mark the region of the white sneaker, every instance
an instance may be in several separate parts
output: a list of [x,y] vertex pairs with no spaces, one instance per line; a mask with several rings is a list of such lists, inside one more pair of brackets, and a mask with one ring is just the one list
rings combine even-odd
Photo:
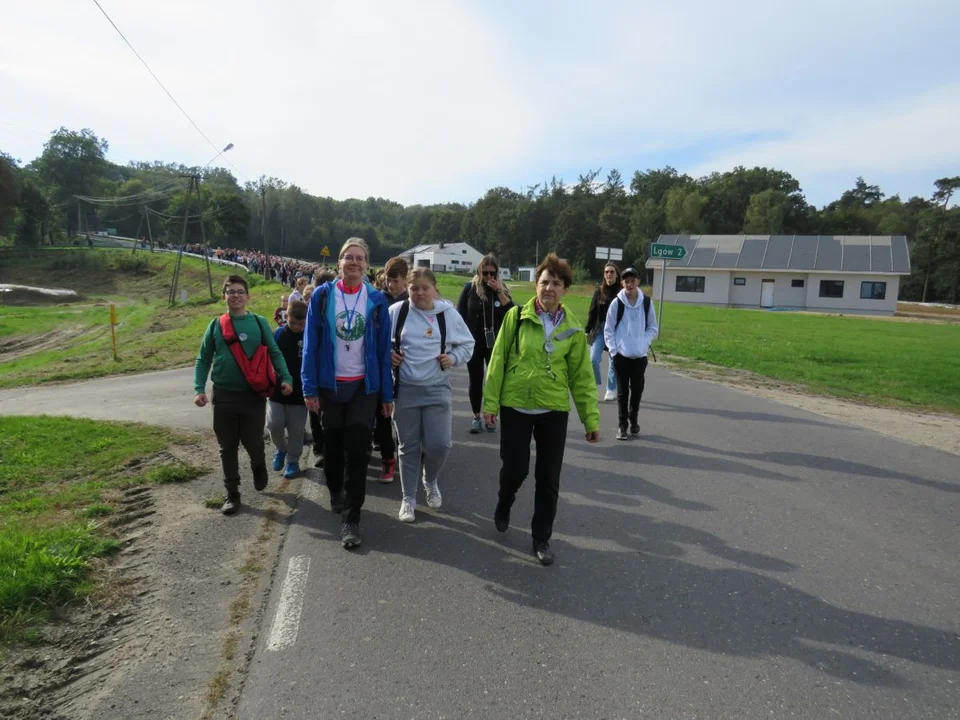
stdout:
[[401,522],[412,523],[415,519],[415,501],[404,498],[401,503],[398,517]]
[[617,399],[617,395],[616,391],[610,390],[606,390],[604,397],[604,402],[609,402],[613,401]]
[[442,505],[442,497],[439,489],[438,482],[430,483],[423,482],[426,490],[426,500],[429,507],[433,509],[439,509]]

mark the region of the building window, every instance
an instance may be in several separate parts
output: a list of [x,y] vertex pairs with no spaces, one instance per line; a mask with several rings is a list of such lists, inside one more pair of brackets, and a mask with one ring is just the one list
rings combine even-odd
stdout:
[[861,283],[860,299],[885,300],[886,288],[886,282],[865,281]]
[[676,292],[705,293],[705,276],[677,276],[676,281]]
[[791,279],[791,288],[804,288],[806,282],[802,279]]
[[746,284],[746,278],[744,277],[735,277],[734,280],[734,285],[737,286],[745,286]]
[[819,297],[824,298],[842,298],[844,289],[844,281],[832,280],[820,280],[820,286]]

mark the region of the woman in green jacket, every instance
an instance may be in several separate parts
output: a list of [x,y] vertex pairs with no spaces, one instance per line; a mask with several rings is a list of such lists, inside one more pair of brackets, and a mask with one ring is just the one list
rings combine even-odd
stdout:
[[542,564],[549,565],[555,560],[549,545],[556,514],[571,394],[589,443],[599,442],[599,413],[593,371],[583,327],[563,307],[561,300],[572,282],[572,271],[568,263],[550,252],[536,270],[536,298],[506,314],[495,344],[487,372],[483,408],[486,423],[491,426],[499,413],[501,422],[501,461],[499,498],[494,516],[495,525],[501,533],[508,529],[511,509],[517,492],[529,473],[531,438],[537,445],[535,508],[531,527],[534,553]]

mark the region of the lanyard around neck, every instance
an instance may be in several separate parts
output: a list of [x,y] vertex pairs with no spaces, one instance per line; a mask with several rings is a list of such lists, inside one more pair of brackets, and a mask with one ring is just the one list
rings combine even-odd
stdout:
[[339,288],[344,306],[346,317],[345,329],[349,334],[351,331],[356,313],[356,309],[360,301],[362,293],[362,286],[358,291],[352,309],[348,309],[346,298],[342,283]]

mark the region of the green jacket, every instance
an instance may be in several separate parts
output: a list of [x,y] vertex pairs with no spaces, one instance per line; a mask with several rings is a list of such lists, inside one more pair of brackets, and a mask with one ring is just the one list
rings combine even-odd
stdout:
[[483,413],[499,414],[501,406],[530,410],[538,409],[569,412],[571,393],[581,421],[588,433],[599,429],[599,414],[595,379],[583,328],[568,311],[552,336],[553,352],[548,354],[545,348],[545,328],[535,309],[535,300],[531,300],[523,306],[514,308],[507,313],[497,337],[487,371],[483,407]]
[[[205,393],[206,382],[212,365],[212,380],[214,388],[235,391],[248,390],[249,386],[240,368],[223,338],[218,316],[211,321],[204,335],[195,365],[194,394]],[[240,338],[240,343],[247,357],[252,357],[260,344],[266,344],[277,376],[278,384],[293,382],[284,359],[264,318],[248,311],[244,316],[233,318],[234,329]]]

